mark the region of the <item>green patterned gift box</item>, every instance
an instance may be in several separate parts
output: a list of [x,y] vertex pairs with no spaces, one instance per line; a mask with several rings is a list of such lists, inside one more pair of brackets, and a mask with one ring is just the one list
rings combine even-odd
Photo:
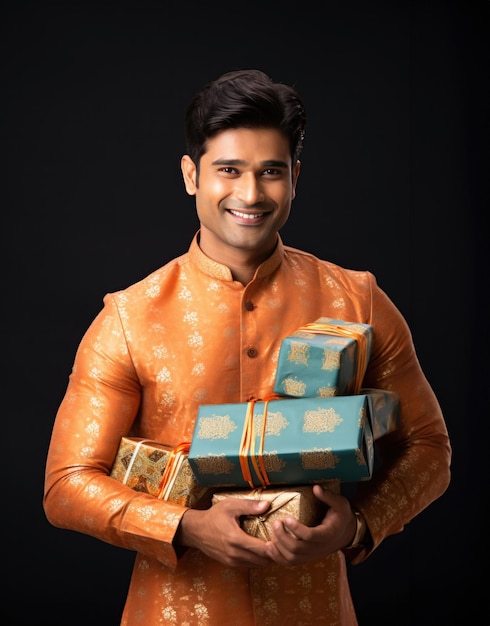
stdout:
[[[365,393],[327,398],[275,398],[268,401],[256,401],[245,403],[200,406],[189,453],[188,460],[198,484],[211,487],[256,487],[310,484],[331,480],[355,482],[370,479],[374,460],[374,432],[380,437],[398,425],[398,399],[396,394],[379,390],[370,390]],[[379,421],[375,411],[379,411]]]
[[358,393],[370,355],[372,339],[372,326],[365,324],[349,322],[326,317],[322,317],[312,323],[299,328],[296,332],[282,340],[279,355],[274,388],[274,393],[291,397],[328,397]]

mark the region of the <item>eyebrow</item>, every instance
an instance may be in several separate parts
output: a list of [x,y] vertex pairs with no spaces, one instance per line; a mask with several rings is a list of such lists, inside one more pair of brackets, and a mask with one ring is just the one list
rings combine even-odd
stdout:
[[[239,159],[232,159],[220,158],[213,161],[212,165],[240,166],[244,167],[247,166],[247,162],[243,160]],[[281,160],[267,160],[260,163],[261,167],[267,168],[270,167],[283,168],[288,169],[288,164]]]

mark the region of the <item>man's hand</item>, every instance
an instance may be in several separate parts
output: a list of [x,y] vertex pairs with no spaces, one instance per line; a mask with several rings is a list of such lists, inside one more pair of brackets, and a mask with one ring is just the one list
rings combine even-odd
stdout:
[[240,528],[240,516],[247,515],[261,515],[271,506],[269,502],[251,500],[229,497],[205,510],[190,509],[186,511],[180,523],[176,541],[181,545],[198,549],[210,557],[228,566],[239,567],[264,567],[271,562],[267,552],[266,544],[263,540],[251,536]]
[[313,489],[315,496],[329,506],[324,518],[318,526],[308,527],[291,517],[275,521],[273,526],[274,530],[273,538],[266,543],[267,555],[278,564],[289,566],[318,560],[339,550],[349,545],[354,536],[356,528],[356,521],[349,502],[345,497],[324,489],[319,485],[315,485]]

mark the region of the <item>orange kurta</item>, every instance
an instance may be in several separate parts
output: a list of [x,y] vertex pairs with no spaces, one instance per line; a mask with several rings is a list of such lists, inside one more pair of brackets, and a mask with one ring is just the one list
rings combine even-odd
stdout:
[[[121,624],[125,626],[154,626],[158,624],[260,626],[323,624],[353,626],[357,623],[347,580],[345,558],[342,551],[312,564],[286,568],[274,564],[257,570],[224,567],[195,549],[177,553],[172,542],[185,508],[133,490],[108,477],[122,436],[144,436],[173,446],[192,437],[198,405],[242,402],[271,396],[281,339],[322,316],[373,325],[373,346],[363,386],[397,391],[401,404],[401,424],[397,432],[378,441],[377,453],[385,462],[370,481],[361,483],[355,501],[367,520],[375,549],[386,536],[402,531],[404,525],[445,491],[450,479],[450,443],[440,407],[420,367],[406,322],[369,272],[347,270],[280,243],[271,258],[261,265],[247,287],[233,280],[229,269],[207,258],[198,247],[196,235],[188,252],[129,288],[104,297],[104,307],[81,340],[67,389],[55,422],[46,466],[45,510],[51,524],[85,533],[138,553]],[[358,563],[369,555],[363,550],[354,560]]]

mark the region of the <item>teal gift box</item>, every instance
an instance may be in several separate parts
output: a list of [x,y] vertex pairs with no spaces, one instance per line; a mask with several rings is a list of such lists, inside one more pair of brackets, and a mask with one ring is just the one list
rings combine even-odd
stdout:
[[398,428],[400,421],[400,411],[399,398],[397,393],[392,391],[378,389],[364,388],[360,392],[368,395],[370,405],[371,425],[373,436],[375,441]]
[[372,326],[365,324],[344,321],[326,317],[322,317],[300,328],[293,334],[283,339],[281,343],[274,386],[274,393],[291,397],[328,397],[358,393],[370,355],[372,340]]
[[319,483],[329,480],[358,481],[370,479],[374,460],[374,438],[371,424],[373,419],[370,393],[324,398],[282,398],[244,403],[200,406],[188,456],[188,460],[198,485],[212,487],[257,487],[271,485],[301,485]]

